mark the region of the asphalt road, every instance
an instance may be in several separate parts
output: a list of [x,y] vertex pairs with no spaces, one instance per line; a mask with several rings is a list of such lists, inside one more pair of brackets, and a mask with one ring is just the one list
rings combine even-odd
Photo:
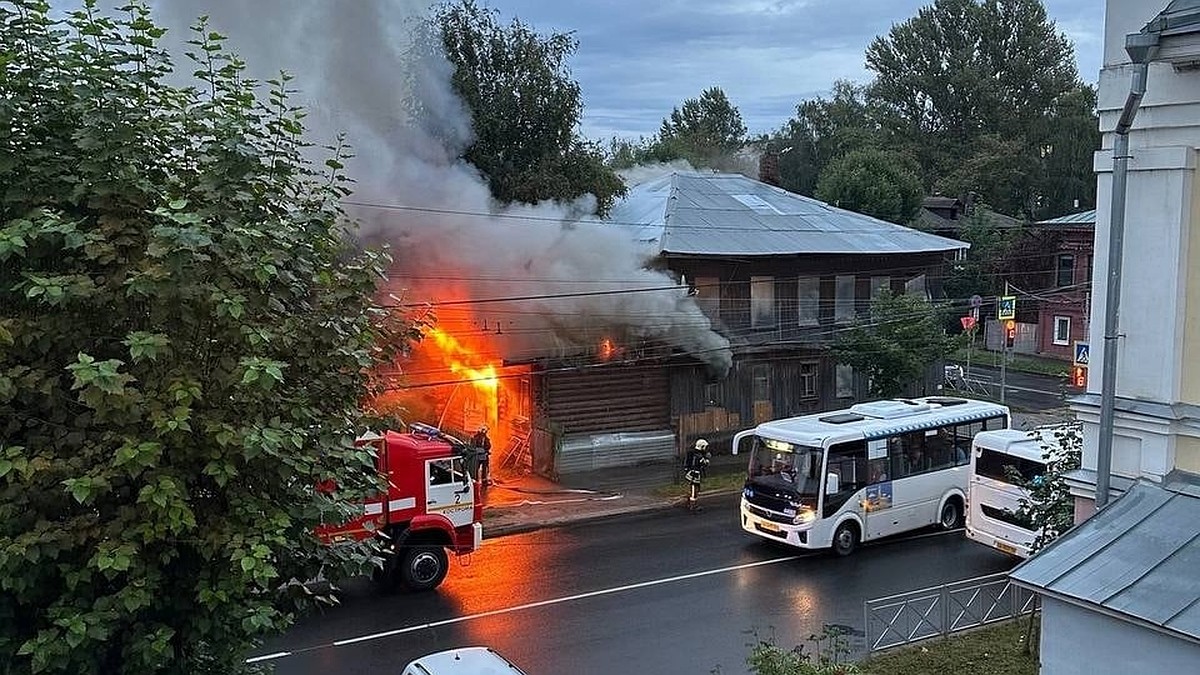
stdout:
[[[1052,376],[1008,370],[1005,374],[1005,403],[1011,407],[1029,411],[1041,411],[1060,408],[1066,405],[1063,393],[1064,380]],[[999,368],[992,368],[972,364],[969,385],[979,390],[999,399],[1001,372]],[[971,391],[961,391],[963,395],[970,395]],[[1069,368],[1069,364],[1064,364],[1064,371]]]
[[1014,563],[984,546],[966,540],[961,531],[942,533],[932,531],[864,547],[847,559],[779,548],[742,533],[736,523],[736,494],[708,501],[700,514],[669,510],[616,517],[604,521],[488,540],[465,566],[454,565],[446,583],[433,594],[376,596],[366,582],[345,589],[342,605],[305,621],[261,651],[282,675],[306,673],[370,675],[399,672],[410,659],[433,651],[471,645],[491,645],[533,675],[609,675],[622,672],[705,675],[717,668],[722,675],[746,673],[745,659],[754,636],[775,636],[788,647],[804,642],[827,625],[847,626],[855,652],[863,650],[864,600],[1006,570]]

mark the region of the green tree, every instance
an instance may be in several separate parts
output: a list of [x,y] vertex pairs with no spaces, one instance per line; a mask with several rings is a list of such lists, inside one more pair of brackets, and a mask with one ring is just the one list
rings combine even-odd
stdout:
[[922,378],[929,368],[948,354],[951,348],[951,341],[944,332],[937,308],[921,297],[910,295],[897,295],[884,291],[872,303],[869,317],[840,336],[833,349],[839,363],[847,364],[869,378],[871,395],[880,398],[891,398],[902,394],[905,389]]
[[828,99],[819,97],[803,101],[797,106],[797,113],[780,129],[771,135],[771,143],[779,154],[779,168],[782,186],[790,191],[809,196],[815,195],[819,176],[831,162],[851,152],[885,145],[885,133],[875,120],[866,98],[866,87],[840,79],[835,83]]
[[[958,195],[973,189],[1000,212],[1036,218],[1045,209],[1061,206],[1064,185],[1073,190],[1091,184],[1091,161],[1077,162],[1079,154],[1063,135],[1065,127],[1076,131],[1075,121],[1088,118],[1095,128],[1095,113],[1076,71],[1072,45],[1049,19],[1040,0],[937,0],[871,43],[866,52],[866,66],[876,74],[867,96],[879,112],[880,122],[897,136],[897,142],[913,151],[924,169],[924,187]],[[1098,148],[1099,132],[1086,133],[1079,142]],[[1016,166],[995,178],[997,163]],[[1046,150],[1056,145],[1065,149],[1056,157]],[[998,153],[1004,160],[988,161]]]
[[653,161],[669,161],[675,159],[683,159],[698,167],[727,168],[730,158],[745,145],[747,130],[738,111],[719,87],[705,89],[698,99],[686,99],[680,107],[674,108],[669,116],[663,120],[658,134],[649,153]]
[[815,196],[825,202],[897,224],[906,224],[913,219],[922,203],[923,193],[918,176],[919,168],[911,157],[899,153],[873,149],[865,149],[851,152],[827,165],[821,175]]
[[[93,0],[59,21],[42,0],[16,0],[0,4],[0,377],[0,662],[5,673],[228,673],[244,671],[245,652],[288,624],[307,596],[298,580],[362,570],[372,557],[367,547],[323,548],[312,533],[318,522],[342,520],[365,490],[378,489],[371,456],[353,447],[370,368],[387,354],[393,327],[371,301],[387,257],[350,248],[339,199],[348,193],[337,148],[320,169],[305,162],[301,112],[288,103],[286,76],[273,80],[263,100],[215,35],[198,23],[194,40],[196,87],[172,87],[172,67],[145,6],[132,5],[116,18],[100,15]],[[313,486],[331,477],[340,485],[336,495],[319,494]]]
[[1038,439],[1044,452],[1043,457],[1046,463],[1045,472],[1039,476],[1024,476],[1012,466],[1006,466],[1005,471],[1014,484],[1027,491],[1028,496],[1020,498],[1019,507],[1014,515],[1037,534],[1031,547],[1033,552],[1039,551],[1075,525],[1075,502],[1065,478],[1066,473],[1080,468],[1082,451],[1082,424],[1074,420],[1042,431],[1031,431],[1029,436]]
[[452,86],[470,110],[475,137],[463,156],[486,176],[492,195],[501,202],[571,201],[590,193],[596,197],[598,214],[602,216],[625,191],[625,185],[606,163],[603,149],[577,133],[583,110],[580,87],[570,76],[566,60],[577,50],[577,41],[568,33],[541,35],[515,18],[506,26],[499,22],[497,10],[481,7],[472,0],[438,6],[429,28],[433,30],[453,68]]

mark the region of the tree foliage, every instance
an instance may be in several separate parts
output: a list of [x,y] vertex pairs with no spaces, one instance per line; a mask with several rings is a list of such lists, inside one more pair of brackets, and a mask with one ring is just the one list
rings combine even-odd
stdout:
[[872,303],[869,317],[842,335],[834,345],[834,351],[839,363],[847,364],[868,377],[872,397],[891,398],[902,394],[906,388],[923,377],[929,368],[949,353],[952,344],[944,331],[936,308],[922,297],[911,295],[896,295],[884,290]]
[[811,196],[815,195],[819,178],[826,167],[835,160],[855,151],[885,146],[885,133],[874,118],[867,101],[865,87],[849,81],[841,80],[834,83],[829,99],[819,97],[798,103],[796,115],[770,137],[772,146],[778,153],[781,186],[796,193]]
[[918,175],[920,169],[912,159],[898,153],[874,149],[865,149],[852,151],[828,164],[822,172],[816,193],[817,198],[830,204],[898,224],[906,224],[913,219],[922,203],[923,193]]
[[[1070,41],[1055,28],[1040,0],[937,0],[871,43],[866,52],[866,66],[876,74],[868,95],[879,112],[881,123],[915,154],[925,171],[925,187],[955,195],[975,189],[1000,212],[1030,217],[1061,213],[1073,207],[1075,198],[1086,208],[1093,198],[1090,161],[1080,162],[1080,144],[1096,149],[1099,140],[1090,88],[1079,81]],[[1090,120],[1090,132],[1079,135],[1082,120]]]
[[1067,472],[1080,468],[1082,451],[1082,424],[1074,420],[1046,430],[1051,439],[1048,443],[1037,430],[1030,432],[1031,437],[1037,438],[1041,443],[1047,468],[1042,475],[1032,477],[1024,476],[1012,466],[1005,466],[1006,474],[1014,484],[1026,490],[1029,496],[1020,498],[1018,510],[1014,515],[1037,533],[1031,548],[1033,552],[1039,551],[1074,526],[1074,498],[1071,494],[1065,478]]
[[464,157],[486,176],[492,195],[501,202],[571,201],[590,193],[597,198],[597,212],[602,216],[625,191],[625,185],[606,163],[602,148],[577,133],[583,109],[579,85],[571,78],[566,60],[577,50],[576,38],[564,33],[540,34],[515,18],[507,26],[500,23],[498,11],[477,5],[471,0],[438,6],[432,20],[444,52],[454,68],[452,86],[470,109],[475,137]]
[[681,107],[674,108],[669,116],[663,120],[651,151],[653,158],[663,162],[681,158],[698,167],[722,168],[722,164],[744,145],[747,131],[739,111],[729,100],[721,88],[713,87],[703,91],[698,99],[685,99]]
[[[389,335],[408,328],[376,312],[371,298],[387,256],[351,249],[338,200],[349,192],[340,171],[344,150],[336,148],[320,170],[306,162],[301,111],[289,106],[286,76],[273,80],[265,97],[202,22],[194,34],[195,87],[171,86],[172,67],[146,8],[134,5],[114,17],[101,15],[92,0],[60,21],[39,0],[16,0],[0,5],[0,356],[0,659],[5,673],[226,673],[243,671],[246,651],[288,623],[304,594],[298,581],[362,569],[370,550],[322,548],[311,532],[320,521],[341,520],[363,491],[377,488],[371,457],[353,446],[370,367],[388,354]],[[312,486],[331,477],[341,486],[336,495],[318,494]]]

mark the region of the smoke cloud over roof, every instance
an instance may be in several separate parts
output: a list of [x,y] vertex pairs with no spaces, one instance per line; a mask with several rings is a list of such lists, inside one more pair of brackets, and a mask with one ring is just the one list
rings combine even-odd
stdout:
[[658,252],[638,247],[629,224],[599,222],[583,215],[593,210],[590,197],[571,204],[499,205],[491,198],[484,178],[472,166],[458,159],[471,140],[471,115],[450,87],[451,66],[442,55],[415,46],[412,31],[428,10],[427,3],[401,0],[330,2],[326,0],[159,0],[155,5],[156,20],[171,30],[166,41],[181,72],[192,68],[182,57],[189,27],[201,15],[209,15],[209,28],[228,36],[227,48],[247,61],[251,76],[264,81],[288,70],[299,102],[308,109],[309,140],[326,146],[342,131],[356,156],[346,162],[348,175],[356,181],[346,207],[362,224],[365,238],[388,242],[397,261],[390,291],[403,304],[429,303],[441,324],[489,333],[505,359],[521,360],[591,351],[606,337],[625,345],[641,339],[664,342],[704,360],[714,375],[723,376],[732,362],[727,339],[715,333],[695,302],[670,274],[645,268]]

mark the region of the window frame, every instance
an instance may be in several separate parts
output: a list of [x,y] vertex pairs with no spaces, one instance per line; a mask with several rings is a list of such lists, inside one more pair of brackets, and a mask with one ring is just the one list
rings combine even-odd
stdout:
[[[1063,346],[1070,345],[1071,339],[1071,317],[1067,316],[1055,315],[1053,321],[1052,341],[1054,345]],[[1060,325],[1065,325],[1065,331],[1062,333],[1063,337],[1060,337]]]

